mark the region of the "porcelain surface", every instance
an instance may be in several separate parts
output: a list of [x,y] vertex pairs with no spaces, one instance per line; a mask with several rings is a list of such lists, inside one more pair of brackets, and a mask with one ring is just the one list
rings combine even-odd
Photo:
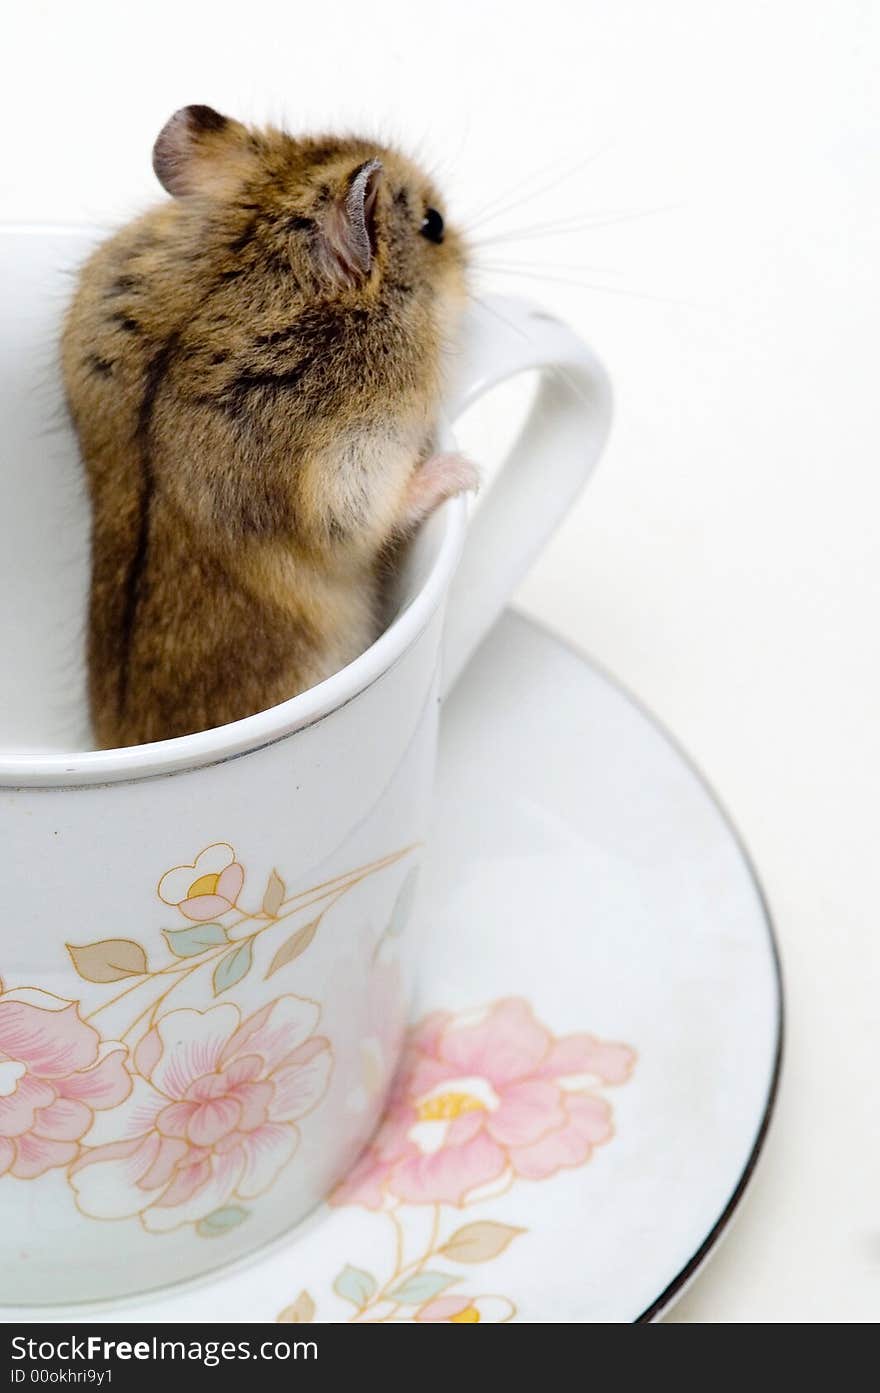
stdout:
[[[415,1014],[384,1121],[360,1160],[332,1196],[293,1232],[213,1277],[118,1303],[52,1309],[52,1319],[164,1322],[629,1322],[654,1318],[668,1306],[722,1233],[755,1162],[772,1107],[781,1048],[782,998],[774,941],[758,885],[734,831],[698,774],[646,713],[589,663],[523,618],[507,612],[476,657],[444,710],[433,829],[409,928],[373,926],[366,939],[375,987],[361,1050],[361,1076],[345,1103],[356,1114],[394,1049],[387,1003],[394,995],[400,952],[414,936],[421,940]],[[404,857],[384,874],[404,880]],[[7,1320],[28,1315],[19,1307],[2,1312]]]

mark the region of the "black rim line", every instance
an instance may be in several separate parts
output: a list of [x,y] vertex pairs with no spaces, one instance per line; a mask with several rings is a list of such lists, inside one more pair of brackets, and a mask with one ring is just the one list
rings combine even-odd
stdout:
[[776,986],[777,1008],[777,1029],[776,1048],[766,1101],[754,1142],[740,1177],[724,1208],[699,1248],[659,1295],[632,1323],[651,1323],[666,1310],[701,1268],[727,1230],[754,1173],[770,1127],[777,1097],[784,1051],[785,1023],[784,982],[779,945],[767,897],[744,838],[717,792],[679,740],[641,700],[600,662],[542,621],[509,606],[505,612],[536,631],[592,669],[640,713],[689,769],[716,808],[734,841],[756,894],[767,932]]

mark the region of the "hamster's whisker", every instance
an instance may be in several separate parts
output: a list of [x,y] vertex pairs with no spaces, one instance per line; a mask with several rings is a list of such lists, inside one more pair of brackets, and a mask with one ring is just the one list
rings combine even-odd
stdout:
[[509,186],[499,193],[497,192],[488,199],[478,204],[473,210],[473,215],[469,227],[479,227],[482,223],[495,215],[495,210],[507,199],[512,195],[534,184],[543,171],[534,169],[522,179]]
[[686,205],[682,203],[663,205],[648,209],[636,210],[605,216],[597,214],[594,218],[582,215],[571,220],[566,219],[534,226],[474,240],[470,245],[477,247],[509,242],[530,240],[534,238],[563,235],[580,231],[585,231],[679,210]]
[[427,171],[430,178],[440,181],[441,177],[448,175],[451,176],[459,166],[462,155],[470,134],[470,120],[467,118],[456,150],[439,154],[432,164],[428,166]]
[[[468,230],[472,231],[506,214],[530,203],[565,184],[606,153],[615,142],[610,140],[580,160],[573,166],[566,167],[554,177],[509,202],[503,202],[505,195],[490,201],[482,210],[477,210],[475,219],[470,222]],[[526,188],[546,171],[535,171],[520,183],[508,190],[508,194]]]
[[[471,228],[476,228],[530,202],[548,192],[555,190],[603,155],[615,142],[609,141],[573,165],[557,160],[554,165],[555,173],[536,188],[529,188],[548,172],[546,168],[534,170],[518,184],[512,185],[498,197],[491,199],[481,207],[475,210],[475,220],[471,224]],[[511,200],[509,195],[524,191],[521,197]]]
[[512,257],[504,257],[503,260],[486,261],[475,258],[473,264],[491,270],[503,268],[530,270],[538,272],[546,270],[551,273],[558,271],[571,271],[612,276],[618,276],[625,274],[618,268],[552,261],[519,260]]
[[[471,299],[477,303],[486,311],[490,313],[512,333],[529,344],[532,340],[531,336],[519,326],[515,324],[504,315],[494,306],[477,294],[472,289],[468,292]],[[580,398],[583,402],[589,402],[588,396],[579,383],[560,364],[548,364],[539,371],[549,372]]]
[[521,339],[527,342],[531,342],[530,336],[521,328],[508,319],[494,306],[470,288],[468,292],[470,298],[480,305],[483,309],[507,327],[510,332],[514,333]]
[[646,300],[682,307],[704,310],[714,308],[707,304],[620,286],[611,286],[576,278],[561,276],[542,271],[530,271],[518,268],[508,268],[502,265],[484,265],[480,268],[484,273],[563,285],[588,290]]

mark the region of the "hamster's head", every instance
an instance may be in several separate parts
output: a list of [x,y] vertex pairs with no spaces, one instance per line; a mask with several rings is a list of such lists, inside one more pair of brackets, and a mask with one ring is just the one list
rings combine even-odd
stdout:
[[363,138],[342,136],[296,138],[278,129],[252,129],[205,106],[188,106],[175,113],[160,133],[153,151],[154,169],[164,188],[184,207],[191,238],[205,256],[215,256],[219,277],[240,283],[242,311],[280,307],[287,295],[291,311],[323,310],[368,318],[383,331],[386,355],[414,340],[442,345],[456,325],[465,301],[467,260],[463,238],[447,221],[443,197],[427,175],[399,151]]

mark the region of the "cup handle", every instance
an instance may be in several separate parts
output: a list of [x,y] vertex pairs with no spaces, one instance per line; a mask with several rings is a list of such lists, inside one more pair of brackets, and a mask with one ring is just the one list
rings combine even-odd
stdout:
[[470,521],[460,561],[449,592],[445,624],[442,693],[446,696],[471,656],[501,612],[507,599],[588,479],[606,442],[613,412],[609,376],[595,355],[569,327],[533,303],[506,297],[493,297],[475,304],[467,325],[466,347],[449,400],[450,415],[453,420],[484,393],[502,381],[522,372],[543,369],[533,406],[512,449],[489,483],[488,493]]

